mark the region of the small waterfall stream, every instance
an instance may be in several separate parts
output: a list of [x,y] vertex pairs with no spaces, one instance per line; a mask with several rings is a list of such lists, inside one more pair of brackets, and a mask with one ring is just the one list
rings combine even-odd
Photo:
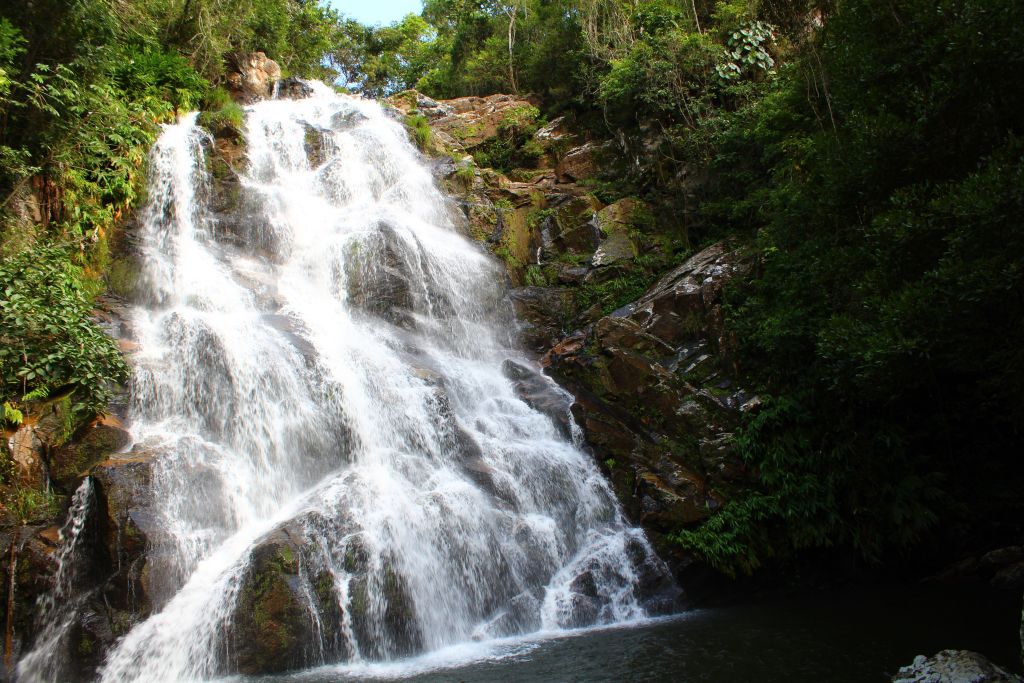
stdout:
[[77,592],[77,582],[85,541],[85,533],[93,498],[93,486],[91,478],[86,477],[72,496],[66,522],[59,532],[59,542],[55,558],[56,566],[52,590],[41,597],[37,606],[36,621],[39,627],[33,650],[19,661],[17,671],[18,681],[32,683],[66,680],[69,654],[66,648],[66,637],[78,616],[78,607],[88,595]]
[[238,617],[268,553],[289,566],[288,590],[299,599],[304,645],[299,665],[392,660],[466,641],[632,620],[647,615],[642,585],[664,579],[665,571],[641,532],[626,523],[605,480],[573,438],[569,402],[551,382],[534,376],[564,403],[557,411],[537,409],[517,390],[516,377],[534,372],[515,344],[515,325],[498,264],[456,231],[448,204],[401,127],[372,102],[339,95],[315,82],[308,99],[266,101],[247,108],[247,167],[239,178],[236,210],[216,215],[210,205],[218,188],[207,175],[206,154],[212,142],[192,115],[166,128],[154,148],[143,234],[144,290],[131,320],[141,348],[135,358],[130,425],[138,444],[159,454],[152,479],[161,534],[149,552],[155,613],[124,635],[99,672],[103,682],[202,680],[239,670]]

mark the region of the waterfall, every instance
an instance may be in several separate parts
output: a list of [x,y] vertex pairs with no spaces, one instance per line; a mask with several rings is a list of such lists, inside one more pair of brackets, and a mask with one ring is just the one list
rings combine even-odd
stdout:
[[38,599],[36,618],[39,628],[32,650],[19,661],[17,669],[18,680],[22,683],[48,683],[54,681],[65,680],[69,656],[67,638],[78,616],[78,607],[89,595],[76,592],[77,577],[81,563],[87,521],[92,501],[92,480],[87,476],[72,496],[67,519],[63,527],[59,530],[53,589]]
[[465,641],[632,620],[646,615],[642,584],[666,573],[641,532],[628,524],[601,473],[573,440],[568,403],[545,411],[523,396],[518,378],[527,375],[558,398],[558,388],[537,374],[515,343],[515,324],[499,267],[480,247],[458,234],[449,204],[401,127],[375,103],[342,95],[314,82],[311,98],[262,102],[246,108],[247,163],[238,180],[234,211],[216,214],[210,204],[223,189],[208,176],[206,155],[213,143],[191,115],[166,128],[152,151],[148,205],[142,223],[143,290],[131,321],[141,349],[136,355],[129,423],[137,442],[158,453],[152,483],[161,534],[150,551],[154,613],[122,637],[99,673],[103,682],[202,680],[242,669],[239,630],[255,584],[266,589],[272,568],[287,568],[284,594],[302,608],[291,613],[304,643],[289,665],[391,660]]

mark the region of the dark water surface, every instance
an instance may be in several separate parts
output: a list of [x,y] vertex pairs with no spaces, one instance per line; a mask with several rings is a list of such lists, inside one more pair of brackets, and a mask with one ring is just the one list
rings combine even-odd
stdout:
[[645,681],[650,682],[787,682],[883,683],[902,665],[909,664],[917,654],[931,654],[946,648],[977,650],[1001,665],[1020,671],[1018,630],[1021,613],[1020,593],[940,588],[907,587],[824,592],[689,612],[676,617],[633,625],[524,639],[465,645],[399,663],[329,667],[285,677],[258,679],[267,683],[329,683],[382,679],[438,683]]

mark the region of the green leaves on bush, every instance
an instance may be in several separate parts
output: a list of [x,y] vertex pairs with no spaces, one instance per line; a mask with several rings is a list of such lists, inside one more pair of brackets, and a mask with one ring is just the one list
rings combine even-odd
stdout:
[[73,388],[73,407],[78,412],[102,412],[111,398],[111,384],[127,380],[128,369],[115,343],[90,318],[91,305],[83,285],[81,268],[73,265],[67,251],[57,248],[45,248],[32,251],[25,251],[0,263],[0,342],[0,399],[14,407],[39,387]]

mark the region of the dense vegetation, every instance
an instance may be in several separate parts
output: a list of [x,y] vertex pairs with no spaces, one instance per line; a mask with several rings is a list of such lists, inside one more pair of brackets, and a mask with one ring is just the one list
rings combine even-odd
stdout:
[[[728,571],[751,570],[771,556],[787,557],[807,548],[836,548],[876,562],[930,540],[958,543],[986,530],[1012,537],[1024,516],[1021,500],[1024,357],[1024,167],[1022,159],[1024,20],[1011,0],[694,1],[532,0],[486,3],[469,0],[427,0],[422,15],[379,30],[349,25],[339,64],[351,82],[376,95],[412,86],[439,98],[510,90],[539,94],[549,115],[570,112],[597,137],[615,139],[625,157],[639,161],[606,179],[615,193],[639,193],[656,208],[662,225],[697,245],[728,236],[757,248],[756,277],[731,291],[729,324],[739,340],[741,367],[765,398],[765,407],[742,426],[739,443],[759,483],[698,530],[681,530],[675,539]],[[685,213],[681,198],[696,187],[698,211]]]
[[319,3],[286,0],[42,0],[29,3],[8,3],[0,15],[0,258],[0,398],[7,422],[18,420],[26,397],[41,398],[58,389],[74,389],[74,403],[81,412],[103,410],[109,397],[108,384],[123,379],[126,369],[114,345],[89,319],[92,298],[102,290],[110,269],[110,246],[121,220],[140,200],[146,173],[146,155],[161,122],[172,120],[177,111],[224,104],[227,95],[217,89],[235,55],[261,49],[273,55],[287,73],[324,75],[323,57],[339,33],[339,16]]
[[[72,384],[84,408],[101,409],[105,383],[122,377],[124,367],[87,321],[88,303],[108,268],[108,243],[122,215],[138,202],[155,125],[185,108],[227,106],[220,84],[235,54],[262,49],[291,73],[323,76],[336,69],[351,88],[376,97],[414,87],[436,98],[500,92],[535,93],[548,117],[566,113],[594,137],[614,140],[627,164],[610,171],[598,189],[606,200],[634,193],[647,200],[661,229],[693,247],[727,237],[752,245],[758,256],[755,277],[730,291],[729,325],[738,339],[740,367],[766,400],[764,409],[748,417],[738,439],[758,483],[697,530],[681,530],[675,539],[728,571],[754,568],[772,555],[786,557],[809,548],[838,548],[875,562],[939,537],[952,541],[983,529],[1019,533],[1024,367],[1024,238],[1019,224],[1024,204],[1024,85],[1024,18],[1013,0],[517,0],[426,0],[423,12],[388,27],[364,27],[314,2],[294,0],[45,0],[5,10],[0,22],[0,254],[6,258],[0,292],[0,398],[14,410],[26,394]],[[492,150],[494,167],[516,162],[506,150]]]

